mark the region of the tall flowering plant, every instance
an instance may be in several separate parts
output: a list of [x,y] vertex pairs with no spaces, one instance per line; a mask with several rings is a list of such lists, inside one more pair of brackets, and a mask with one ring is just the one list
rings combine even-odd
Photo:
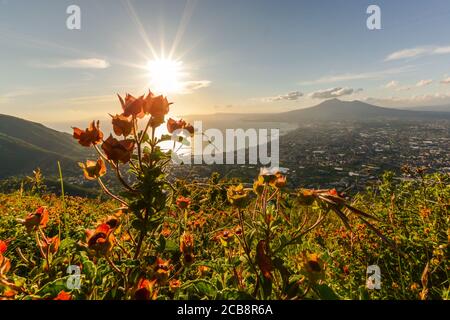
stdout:
[[[155,292],[153,288],[159,280],[158,274],[162,260],[161,256],[164,247],[154,236],[162,227],[164,210],[175,189],[166,178],[166,167],[171,159],[170,151],[166,152],[161,151],[160,143],[171,138],[170,134],[156,137],[155,132],[158,127],[164,124],[171,105],[167,98],[161,95],[157,96],[150,92],[137,98],[127,93],[125,97],[118,96],[122,110],[120,114],[110,115],[114,134],[107,136],[101,131],[99,121],[94,121],[84,130],[73,127],[73,136],[82,146],[94,148],[98,154],[98,159],[79,163],[86,179],[97,180],[104,192],[119,203],[121,211],[129,214],[116,216],[111,220],[103,221],[93,230],[88,231],[85,245],[94,256],[105,258],[114,270],[121,274],[124,280],[125,295],[130,294],[132,287],[141,296],[143,290]],[[115,245],[119,246],[132,260],[130,264],[138,267],[126,269],[116,265],[111,257]],[[123,190],[120,194],[114,193],[101,178],[107,173],[108,168],[113,171]],[[169,133],[177,129],[183,129],[188,126],[184,121],[169,119],[167,125]],[[146,259],[140,259],[144,252],[155,265],[154,269],[138,265]],[[120,243],[115,235],[120,228],[122,233],[121,240],[129,240],[128,244]],[[144,284],[152,284],[152,290],[148,289]],[[128,176],[123,175],[127,170]],[[119,227],[123,221],[123,228]]]

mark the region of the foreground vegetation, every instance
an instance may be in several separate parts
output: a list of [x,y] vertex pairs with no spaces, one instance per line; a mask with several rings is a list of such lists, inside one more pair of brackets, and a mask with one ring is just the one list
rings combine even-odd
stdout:
[[[0,295],[5,299],[296,299],[445,299],[449,297],[448,266],[450,178],[448,174],[426,174],[423,169],[403,168],[408,179],[399,180],[391,173],[384,173],[378,186],[350,198],[336,190],[286,189],[287,177],[276,170],[263,169],[252,185],[233,180],[222,180],[216,173],[207,181],[167,180],[168,164],[173,154],[160,149],[159,142],[174,138],[185,145],[193,128],[183,121],[167,120],[170,136],[154,137],[155,129],[164,123],[170,104],[165,97],[150,94],[146,96],[120,98],[123,113],[112,117],[116,137],[104,138],[98,123],[94,122],[85,130],[74,128],[74,136],[83,147],[94,147],[100,158],[80,164],[87,180],[96,180],[110,201],[60,196],[49,193],[36,180],[33,187],[0,196]],[[369,265],[378,265],[381,271],[381,290],[367,290],[366,271]],[[101,180],[108,169],[115,172],[124,192],[116,193]],[[127,180],[121,175],[125,168],[134,179]],[[139,128],[140,118],[148,120],[143,128]]]

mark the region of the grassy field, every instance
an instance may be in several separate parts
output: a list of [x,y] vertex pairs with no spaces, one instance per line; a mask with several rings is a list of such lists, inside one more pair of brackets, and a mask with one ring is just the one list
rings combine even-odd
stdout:
[[[0,280],[0,295],[5,299],[338,299],[449,299],[449,264],[448,260],[450,179],[448,174],[427,175],[419,170],[411,173],[413,179],[400,182],[390,173],[384,174],[378,187],[359,194],[350,199],[334,191],[286,190],[261,180],[251,188],[240,188],[237,181],[223,181],[215,174],[208,183],[178,181],[172,185],[177,191],[168,196],[164,205],[144,226],[131,212],[133,205],[125,209],[123,204],[115,200],[107,201],[49,194],[37,189],[0,195]],[[366,286],[366,270],[369,265],[378,265],[381,272],[381,289],[369,290]],[[78,278],[68,275],[67,268],[71,265],[80,267],[79,287],[71,289],[70,283],[77,284]]]

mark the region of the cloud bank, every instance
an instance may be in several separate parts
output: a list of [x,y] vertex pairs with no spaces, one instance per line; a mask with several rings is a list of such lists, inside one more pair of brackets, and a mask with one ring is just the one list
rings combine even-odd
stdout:
[[33,64],[34,67],[43,68],[54,68],[83,69],[105,69],[110,67],[110,63],[104,59],[90,58],[85,59],[74,59],[58,61],[53,63],[37,63]]
[[308,95],[310,98],[317,99],[326,99],[335,98],[343,96],[349,95],[363,91],[362,87],[358,89],[349,88],[335,87],[336,88],[331,88],[323,90],[319,90],[314,92],[312,92]]
[[450,54],[450,46],[424,46],[422,47],[418,47],[399,50],[392,53],[387,56],[384,60],[386,61],[390,61],[406,59],[419,57],[433,55]]
[[304,94],[299,91],[293,91],[286,94],[272,97],[268,97],[261,99],[265,102],[287,101],[295,101],[302,97],[303,95]]

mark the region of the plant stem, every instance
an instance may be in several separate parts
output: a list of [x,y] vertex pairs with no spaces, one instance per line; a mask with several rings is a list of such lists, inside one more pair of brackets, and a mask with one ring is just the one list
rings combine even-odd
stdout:
[[115,164],[116,174],[119,180],[126,189],[127,189],[131,192],[136,192],[136,190],[131,187],[123,178],[120,172],[119,167],[119,163]]
[[128,207],[128,203],[122,199],[115,195],[111,193],[107,187],[104,184],[100,178],[97,178],[98,181],[100,185],[104,191],[106,193],[111,197],[116,200],[120,202],[124,205]]
[[138,127],[137,126],[137,120],[133,115],[133,132],[134,138],[136,142],[137,146],[138,156],[139,166],[142,172],[142,165],[141,148],[141,141],[138,137],[137,132]]
[[[57,162],[59,174],[60,179],[61,193],[63,208],[63,220],[65,233],[65,237],[68,237],[67,221],[66,212],[65,193],[64,188],[63,178],[61,166],[59,161]],[[59,222],[58,227],[59,240],[60,238],[61,240],[61,227]],[[59,211],[58,214],[59,216]]]
[[258,273],[256,267],[255,267],[251,258],[250,252],[251,252],[245,237],[244,224],[244,220],[240,209],[238,209],[238,213],[240,224],[242,231],[242,235],[244,251],[246,253],[248,261],[252,268],[255,273],[255,276],[258,277]]
[[[136,260],[139,256],[142,245],[144,239],[146,234],[146,230],[142,231],[141,232],[138,241],[135,253],[133,259]],[[146,226],[148,219],[148,211],[146,208],[144,218],[144,224],[146,228]]]

